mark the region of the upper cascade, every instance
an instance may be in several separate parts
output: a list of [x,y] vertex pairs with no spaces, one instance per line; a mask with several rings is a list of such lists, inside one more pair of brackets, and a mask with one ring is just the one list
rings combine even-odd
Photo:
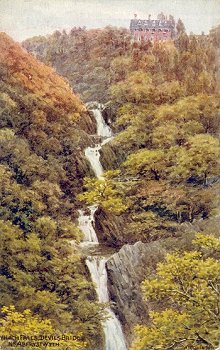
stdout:
[[101,137],[102,139],[101,143],[99,143],[92,147],[87,147],[84,152],[86,157],[90,163],[91,167],[93,170],[97,178],[101,179],[103,174],[103,168],[100,161],[100,154],[99,152],[102,146],[108,142],[114,137],[111,129],[106,123],[102,115],[101,109],[103,109],[102,105],[95,102],[92,103],[88,104],[87,103],[87,107],[92,107],[91,111],[92,111],[96,121],[97,129],[97,135]]
[[104,138],[108,138],[112,137],[112,131],[110,127],[105,122],[100,109],[97,108],[92,110],[95,118],[96,119],[97,127],[97,135],[102,137]]

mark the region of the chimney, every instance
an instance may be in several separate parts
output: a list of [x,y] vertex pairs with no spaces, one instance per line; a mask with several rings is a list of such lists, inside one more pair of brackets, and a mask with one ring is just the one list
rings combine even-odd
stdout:
[[151,14],[149,14],[148,19],[149,20],[151,20]]
[[137,19],[137,14],[134,14],[134,18]]

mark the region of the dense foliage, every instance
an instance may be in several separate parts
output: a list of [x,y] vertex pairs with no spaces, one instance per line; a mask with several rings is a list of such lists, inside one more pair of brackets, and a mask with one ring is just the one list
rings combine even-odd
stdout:
[[44,349],[57,349],[58,346],[60,350],[61,349],[68,349],[70,348],[76,350],[84,349],[88,346],[86,343],[80,340],[82,334],[79,333],[74,336],[66,333],[62,334],[58,332],[53,327],[50,320],[42,320],[37,316],[33,316],[30,310],[26,309],[23,313],[17,312],[13,306],[9,307],[3,307],[1,311],[4,316],[0,321],[1,331],[1,338],[0,343],[3,348],[9,344],[10,347],[23,350],[24,348],[27,350],[35,349],[36,347]]
[[[0,70],[1,78],[0,107],[1,111],[0,128],[0,213],[1,259],[0,264],[1,306],[15,305],[17,313],[8,315],[6,320],[0,318],[6,332],[11,317],[23,318],[29,315],[24,310],[29,309],[33,314],[33,323],[39,321],[39,327],[45,325],[44,319],[48,319],[55,334],[68,333],[75,334],[82,333],[81,340],[93,349],[97,346],[97,335],[100,335],[100,320],[103,308],[96,303],[92,284],[87,281],[84,265],[76,248],[70,247],[69,240],[80,241],[81,234],[73,221],[76,216],[75,195],[80,191],[78,187],[87,168],[85,162],[81,158],[82,140],[85,134],[80,125],[82,121],[90,118],[80,100],[72,92],[67,82],[56,74],[52,69],[40,63],[32,56],[26,53],[5,34],[0,34]],[[77,345],[69,344],[74,350],[81,347]],[[13,327],[18,327],[16,319]]]
[[[83,194],[80,198],[84,199],[91,204],[92,199],[106,210],[121,214],[124,207],[124,216],[127,223],[124,229],[128,241],[157,239],[163,235],[172,235],[176,230],[176,223],[187,221],[193,222],[195,218],[207,218],[215,211],[219,204],[216,194],[218,190],[219,159],[220,151],[218,135],[219,131],[220,103],[218,87],[218,57],[216,49],[212,42],[211,37],[202,36],[188,36],[182,31],[175,42],[159,43],[134,43],[127,54],[116,57],[111,62],[109,93],[111,97],[109,104],[116,113],[115,124],[117,135],[111,143],[112,147],[118,158],[119,169],[109,178],[109,171],[106,175],[105,190],[104,194],[98,180],[91,185],[87,182],[85,186],[89,194]],[[117,206],[106,206],[106,199],[110,204],[111,198]],[[113,187],[117,192],[111,194]],[[98,195],[102,200],[98,202]]]
[[[57,32],[50,36],[29,39],[22,44],[29,50],[35,52],[40,59],[53,65],[76,86],[83,98],[95,98],[104,101],[108,99],[111,110],[116,112],[115,128],[118,133],[111,144],[118,158],[117,166],[121,163],[115,179],[107,180],[106,186],[109,190],[107,201],[110,201],[110,193],[113,187],[120,187],[124,189],[113,195],[112,199],[116,204],[116,198],[120,209],[110,205],[109,209],[119,213],[124,209],[128,217],[127,236],[135,235],[135,239],[149,239],[149,233],[144,222],[151,217],[154,222],[158,220],[159,230],[164,224],[172,235],[176,222],[191,221],[198,217],[207,218],[217,205],[217,198],[211,201],[219,185],[213,183],[218,179],[220,150],[218,138],[220,105],[217,87],[218,75],[218,57],[216,52],[218,32],[218,28],[212,30],[209,36],[188,36],[185,32],[183,23],[179,21],[178,38],[173,42],[153,44],[149,42],[132,43],[128,31],[111,27],[96,31],[81,29],[73,29],[69,34]],[[91,198],[97,198],[96,185],[100,198],[104,197],[98,181],[85,187],[92,189],[87,202],[91,203]],[[79,82],[72,73],[72,69],[82,76]],[[158,231],[151,230],[151,235],[158,238]],[[106,200],[99,203],[106,209]],[[100,66],[105,70],[105,76],[100,70]],[[91,81],[88,76],[88,71],[93,76]],[[85,81],[86,87],[80,84]],[[129,198],[128,204],[125,198]]]
[[131,349],[139,350],[174,349],[215,349],[219,343],[219,311],[220,261],[213,257],[213,250],[219,258],[220,247],[219,240],[212,236],[206,236],[199,233],[193,243],[200,247],[198,251],[187,252],[183,254],[175,253],[167,255],[165,262],[158,264],[156,277],[143,281],[143,291],[145,299],[166,304],[166,309],[150,311],[151,323],[148,327],[140,325],[135,328],[136,338]]
[[[197,219],[210,220],[219,210],[219,180],[220,160],[219,131],[220,106],[219,85],[219,27],[212,29],[209,36],[186,35],[183,23],[178,21],[178,35],[174,42],[159,43],[141,42],[132,42],[128,31],[110,27],[100,30],[73,29],[69,34],[56,32],[52,36],[32,38],[23,43],[24,47],[35,54],[44,62],[55,67],[59,73],[66,77],[86,101],[95,99],[101,102],[107,102],[117,135],[110,144],[103,147],[103,153],[108,154],[110,148],[116,162],[109,160],[108,165],[116,170],[105,173],[105,179],[98,180],[86,178],[84,192],[77,197],[85,202],[98,204],[104,211],[122,215],[124,221],[123,236],[124,242],[133,242],[138,240],[149,241],[169,236],[178,238],[177,231],[183,222],[193,223]],[[151,280],[147,279],[143,284],[143,293],[145,298],[152,303],[149,324],[145,326],[141,325],[136,328],[136,337],[133,344],[133,349],[216,349],[220,337],[217,332],[219,322],[219,255],[214,252],[219,249],[218,239],[198,235],[195,243],[201,246],[194,252],[191,245],[188,252],[175,252],[168,255],[165,260],[159,264],[155,275]]]
[[129,51],[130,45],[130,33],[125,29],[117,29],[113,27],[107,27],[104,29],[93,29],[88,31],[83,28],[73,28],[68,35],[65,30],[61,32],[57,31],[46,37],[41,36],[28,39],[22,44],[27,50],[36,54],[36,57],[46,63],[56,67],[57,72],[67,78],[73,87],[81,96],[86,101],[108,101],[108,89],[110,78],[111,63],[112,59],[122,55],[126,56]]

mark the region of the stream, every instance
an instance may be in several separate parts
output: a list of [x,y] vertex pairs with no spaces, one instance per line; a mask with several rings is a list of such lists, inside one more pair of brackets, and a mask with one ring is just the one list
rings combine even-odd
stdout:
[[[79,216],[78,220],[79,226],[84,235],[84,239],[81,246],[93,246],[95,250],[93,255],[87,257],[86,264],[90,272],[91,278],[95,285],[98,301],[104,303],[109,303],[108,286],[108,280],[106,268],[106,262],[109,258],[95,253],[99,246],[98,238],[93,225],[94,221],[94,216],[97,206],[93,205],[93,206],[88,207],[89,214],[85,214],[84,210],[79,210]],[[103,169],[100,160],[100,154],[99,152],[103,145],[110,141],[114,137],[111,129],[105,122],[101,112],[101,105],[98,105],[98,108],[92,109],[97,125],[97,136],[100,136],[101,142],[93,147],[89,147],[85,149],[85,155],[89,162],[97,178],[102,179]],[[105,337],[105,350],[127,350],[125,339],[120,322],[109,306],[106,310],[109,318],[103,322],[103,326]]]

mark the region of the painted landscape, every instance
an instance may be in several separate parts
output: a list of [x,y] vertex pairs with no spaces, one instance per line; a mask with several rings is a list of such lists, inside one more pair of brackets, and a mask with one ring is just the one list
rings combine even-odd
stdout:
[[[220,126],[220,19],[208,27],[198,18],[194,18],[203,31],[192,33],[190,23],[184,24],[185,12],[179,17],[160,8],[160,0],[155,7],[156,15],[133,13],[127,19],[127,26],[116,24],[110,20],[106,26],[73,22],[70,29],[68,23],[61,28],[55,17],[53,26],[57,29],[43,33],[33,24],[35,35],[25,33],[21,40],[9,29],[17,25],[18,32],[27,21],[26,5],[31,9],[34,23],[34,2],[21,0],[18,4],[23,20],[3,29],[0,35],[0,215],[0,349],[129,350],[220,350],[220,331]],[[107,2],[91,0],[88,9],[98,13],[100,4],[104,7]],[[46,1],[48,22],[52,17],[52,4],[56,7],[55,1]],[[2,17],[13,4],[2,0]],[[115,2],[113,0],[111,17],[106,9],[106,19],[113,18]],[[203,0],[196,0],[197,5],[202,9]],[[66,8],[74,10],[75,0]],[[123,1],[117,1],[121,7],[123,15]],[[186,7],[194,2],[186,1]],[[219,2],[211,0],[211,5]]]

